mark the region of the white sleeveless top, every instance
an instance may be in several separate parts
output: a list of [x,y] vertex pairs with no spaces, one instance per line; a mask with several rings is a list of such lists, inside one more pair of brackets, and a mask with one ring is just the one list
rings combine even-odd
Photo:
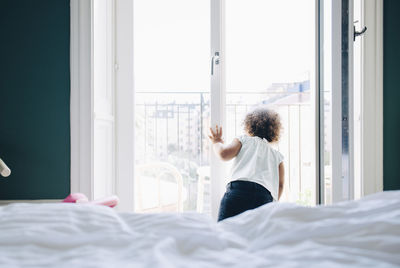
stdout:
[[242,146],[239,152],[235,158],[231,170],[231,181],[238,180],[249,181],[257,183],[263,186],[269,190],[274,200],[278,200],[279,184],[279,165],[283,160],[283,155],[278,151],[272,148],[266,139],[263,139],[259,137],[253,137],[245,135],[236,138],[241,142]]

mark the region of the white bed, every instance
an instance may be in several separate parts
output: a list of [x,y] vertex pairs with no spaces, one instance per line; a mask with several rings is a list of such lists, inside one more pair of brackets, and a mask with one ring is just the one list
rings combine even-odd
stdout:
[[400,190],[376,194],[355,202],[346,202],[332,206],[308,208],[284,203],[272,203],[219,223],[215,222],[204,215],[192,213],[180,214],[147,214],[119,213],[107,207],[70,204],[16,204],[0,207],[0,267],[194,267],[357,267],[400,267]]

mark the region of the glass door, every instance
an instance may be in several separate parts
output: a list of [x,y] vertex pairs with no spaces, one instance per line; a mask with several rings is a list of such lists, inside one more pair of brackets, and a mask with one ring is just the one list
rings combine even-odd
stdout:
[[314,205],[316,201],[316,183],[317,179],[316,170],[316,121],[317,115],[316,102],[316,85],[315,81],[316,73],[316,2],[311,0],[230,0],[225,2],[225,41],[227,132],[229,141],[243,132],[243,119],[246,113],[259,106],[263,106],[276,110],[280,115],[283,127],[281,138],[279,142],[272,145],[284,155],[285,175],[285,183],[284,192],[281,200],[307,205]]
[[226,131],[225,140],[229,142],[243,131],[242,121],[247,112],[260,105],[277,110],[284,126],[280,142],[272,145],[285,155],[285,189],[282,200],[307,205],[328,202],[346,191],[352,180],[351,175],[342,180],[342,167],[351,168],[351,139],[347,140],[349,146],[346,157],[342,153],[344,149],[342,127],[346,119],[343,115],[342,97],[344,85],[342,67],[349,63],[343,63],[342,42],[342,6],[335,1],[303,0],[209,0],[134,0],[134,78],[135,100],[135,212],[194,211],[216,215],[226,181],[228,165],[223,164],[212,152],[207,136],[209,126],[222,125]]
[[207,135],[211,119],[210,86],[210,74],[211,28],[210,1],[198,0],[134,0],[134,67],[135,113],[135,212],[195,211],[206,213],[211,212],[210,195],[210,148]]

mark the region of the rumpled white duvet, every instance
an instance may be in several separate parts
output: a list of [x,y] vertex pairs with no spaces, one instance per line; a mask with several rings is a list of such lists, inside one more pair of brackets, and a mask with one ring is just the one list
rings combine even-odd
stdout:
[[192,213],[176,214],[147,214],[119,213],[112,209],[100,206],[69,204],[16,204],[0,207],[0,267],[190,267],[365,267],[400,267],[400,191],[378,193],[358,201],[346,202],[331,206],[305,207],[284,203],[272,203],[218,223],[204,215]]

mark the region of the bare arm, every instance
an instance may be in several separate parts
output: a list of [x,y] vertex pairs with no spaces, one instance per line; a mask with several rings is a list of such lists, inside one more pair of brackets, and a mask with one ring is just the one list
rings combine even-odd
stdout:
[[241,144],[239,140],[238,139],[234,139],[230,144],[226,145],[220,142],[214,143],[213,146],[214,151],[222,160],[227,161],[228,161],[234,158],[239,152],[241,148]]
[[279,187],[278,200],[279,200],[282,194],[284,186],[284,165],[282,161],[279,165]]
[[213,144],[214,153],[215,152],[223,161],[228,161],[235,157],[239,152],[241,148],[242,145],[238,139],[234,139],[230,144],[224,146],[224,142],[222,138],[222,128],[221,126],[218,130],[218,126],[216,126],[216,130],[215,132],[210,127],[211,135],[208,136]]

